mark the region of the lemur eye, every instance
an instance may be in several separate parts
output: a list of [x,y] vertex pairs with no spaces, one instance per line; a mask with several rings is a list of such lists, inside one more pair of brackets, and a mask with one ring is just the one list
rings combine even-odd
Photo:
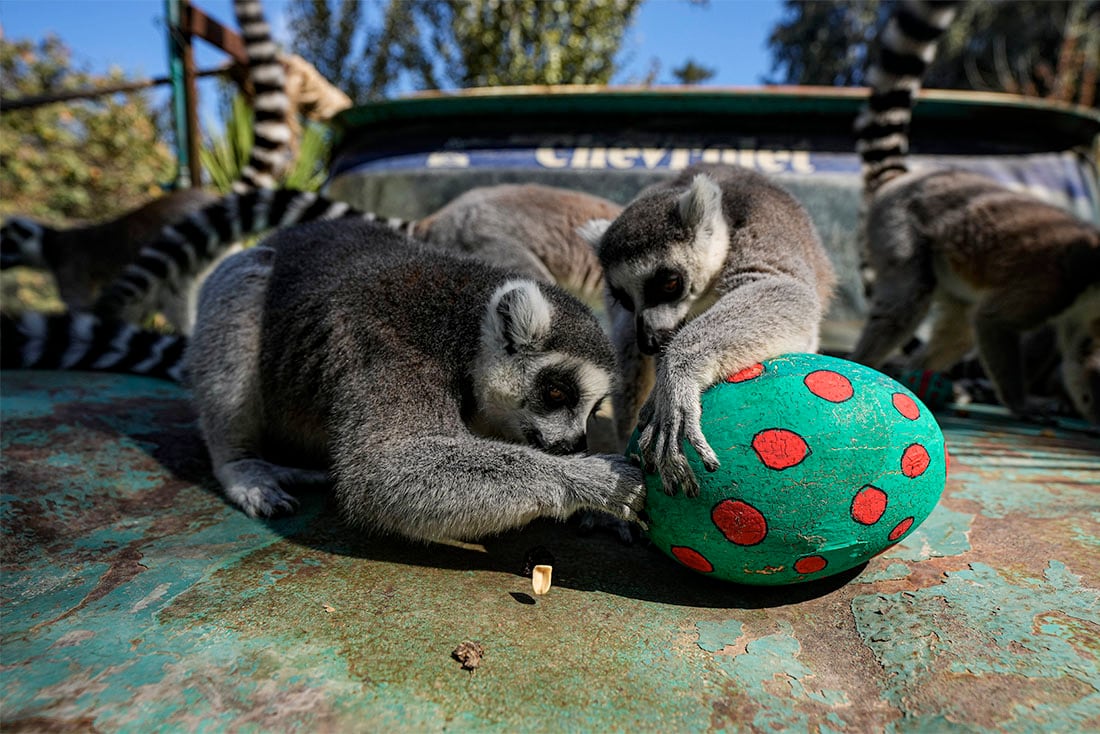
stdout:
[[645,285],[645,299],[647,304],[655,305],[677,301],[682,297],[684,290],[683,275],[676,271],[663,269],[654,273]]
[[536,381],[533,387],[533,409],[544,414],[566,409],[571,410],[577,406],[580,395],[580,391],[573,370],[567,367],[553,366],[545,369],[536,377]]
[[545,403],[548,407],[555,408],[563,407],[568,401],[569,397],[566,391],[558,385],[549,385],[544,389],[543,398]]

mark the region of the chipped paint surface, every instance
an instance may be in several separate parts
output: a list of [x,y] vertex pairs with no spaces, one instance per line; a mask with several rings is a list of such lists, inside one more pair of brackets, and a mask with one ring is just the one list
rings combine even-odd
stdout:
[[991,730],[1084,731],[1100,722],[1100,591],[1081,586],[1081,579],[1058,561],[1051,561],[1041,579],[1022,577],[1014,580],[982,563],[971,563],[971,569],[949,572],[942,584],[917,590],[858,597],[851,602],[858,631],[886,672],[885,697],[895,705],[908,707],[906,727],[923,723],[930,726],[944,716],[949,720],[970,720]]
[[[1100,562],[1100,440],[1077,431],[1040,432],[996,414],[941,419],[953,461],[944,500],[922,527],[862,569],[811,584],[770,588],[741,587],[698,577],[653,549],[577,533],[573,526],[545,522],[477,544],[418,545],[374,537],[341,526],[323,491],[304,496],[300,515],[268,523],[251,520],[222,500],[182,390],[160,382],[107,375],[4,372],[2,390],[3,616],[0,709],[5,731],[77,730],[314,731],[554,731],[587,730],[890,732],[1100,730]],[[555,556],[554,589],[531,604],[529,579],[518,575],[528,548],[545,544]],[[464,672],[449,654],[464,639],[478,640],[487,652],[478,670]]]

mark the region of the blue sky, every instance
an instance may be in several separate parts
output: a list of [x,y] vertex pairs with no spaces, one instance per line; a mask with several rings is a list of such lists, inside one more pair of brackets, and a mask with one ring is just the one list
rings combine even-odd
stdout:
[[[702,8],[682,0],[646,0],[621,50],[620,61],[625,64],[615,81],[623,82],[644,77],[653,58],[661,60],[660,82],[671,82],[671,70],[689,57],[706,66],[717,68],[718,74],[708,84],[735,86],[758,85],[770,71],[770,57],[766,48],[766,38],[782,14],[782,0],[712,0]],[[133,76],[146,77],[166,75],[167,64],[164,31],[164,6],[161,0],[0,0],[0,21],[6,39],[40,38],[51,32],[61,37],[73,52],[74,61],[96,72],[116,65]],[[286,0],[265,0],[264,6],[279,41],[287,41]],[[231,0],[194,0],[196,4],[218,20],[233,25]],[[196,56],[200,69],[220,65],[223,55],[201,42],[196,44]],[[210,114],[211,107],[203,105],[204,114]]]

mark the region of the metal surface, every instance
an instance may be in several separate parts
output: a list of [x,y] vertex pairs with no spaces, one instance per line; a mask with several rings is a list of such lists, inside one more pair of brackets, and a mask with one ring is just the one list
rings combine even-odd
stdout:
[[[78,374],[7,372],[3,373],[3,622],[0,713],[4,731],[436,731],[441,729],[515,731],[1096,731],[1100,725],[1100,441],[1085,432],[1025,426],[994,410],[941,418],[953,460],[946,493],[928,521],[904,542],[852,573],[814,584],[772,588],[739,587],[698,577],[650,548],[577,533],[573,526],[544,523],[476,545],[412,545],[343,528],[323,493],[305,497],[300,515],[272,522],[253,521],[226,504],[217,489],[182,390],[142,378]],[[528,548],[547,546],[554,557],[552,590],[536,599],[520,571]],[[481,642],[485,656],[476,670],[466,671],[450,654],[464,639]]]

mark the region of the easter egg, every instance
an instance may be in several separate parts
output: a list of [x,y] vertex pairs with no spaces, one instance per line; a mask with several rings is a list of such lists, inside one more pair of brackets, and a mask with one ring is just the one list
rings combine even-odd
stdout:
[[[649,536],[656,546],[684,566],[710,576],[744,584],[777,585],[817,579],[851,569],[906,537],[932,512],[944,488],[948,461],[942,432],[928,409],[903,385],[876,370],[845,360],[815,354],[789,354],[745,368],[702,394],[701,430],[722,464],[715,472],[708,472],[692,447],[682,446],[701,488],[698,497],[665,494],[657,474],[646,475]],[[637,430],[626,452],[638,459]]]

